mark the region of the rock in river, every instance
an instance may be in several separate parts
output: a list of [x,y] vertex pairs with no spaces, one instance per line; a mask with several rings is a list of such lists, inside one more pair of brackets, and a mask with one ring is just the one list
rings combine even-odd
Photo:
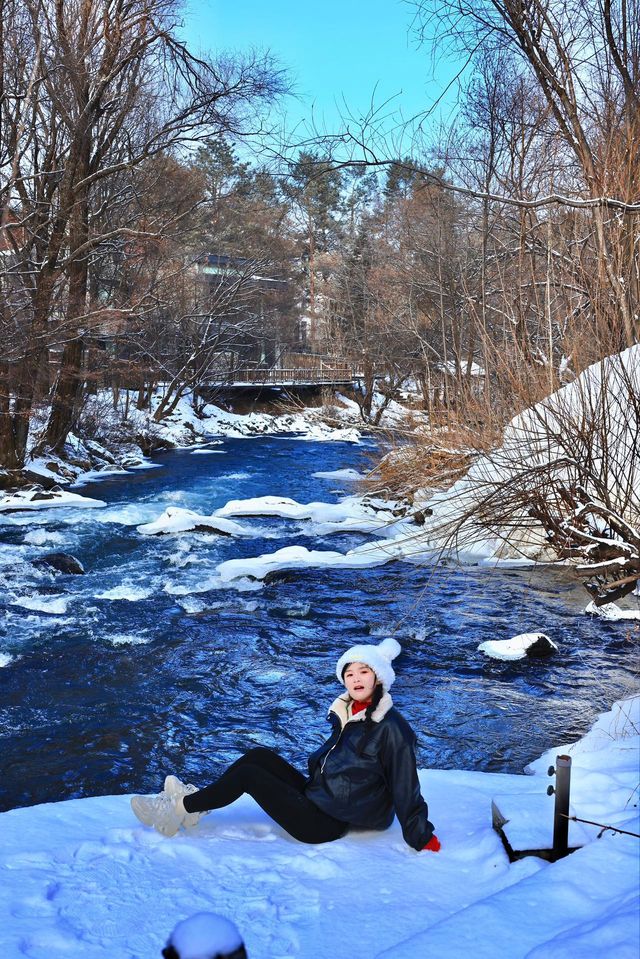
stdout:
[[61,552],[52,552],[33,560],[33,565],[37,567],[47,567],[66,574],[84,574],[85,570],[81,562],[73,555]]

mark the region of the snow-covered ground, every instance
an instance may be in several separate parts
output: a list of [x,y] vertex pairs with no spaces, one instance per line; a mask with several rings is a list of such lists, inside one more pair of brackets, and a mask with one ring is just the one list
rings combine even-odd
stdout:
[[0,901],[0,952],[5,959],[62,957],[148,959],[158,955],[176,923],[194,913],[211,910],[234,921],[245,941],[250,959],[330,959],[343,954],[390,959],[468,959],[469,954],[485,959],[636,959],[638,943],[639,839],[581,825],[583,848],[552,865],[532,856],[511,865],[492,825],[491,802],[496,795],[510,795],[524,811],[543,808],[536,827],[551,840],[553,799],[546,799],[547,767],[561,751],[573,759],[572,806],[578,816],[638,834],[640,696],[617,704],[576,744],[549,750],[521,776],[462,771],[421,770],[421,782],[442,846],[441,853],[415,852],[404,844],[397,822],[384,833],[358,832],[328,845],[306,846],[289,839],[248,797],[203,819],[196,828],[169,841],[137,823],[126,796],[107,796],[14,810],[0,815],[2,886]]

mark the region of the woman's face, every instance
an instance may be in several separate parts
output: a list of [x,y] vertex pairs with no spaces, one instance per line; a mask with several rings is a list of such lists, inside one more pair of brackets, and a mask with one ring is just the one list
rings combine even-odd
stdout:
[[365,702],[371,699],[377,682],[377,678],[375,673],[370,667],[363,663],[359,662],[354,662],[347,665],[343,675],[343,679],[347,690],[352,699],[359,702]]

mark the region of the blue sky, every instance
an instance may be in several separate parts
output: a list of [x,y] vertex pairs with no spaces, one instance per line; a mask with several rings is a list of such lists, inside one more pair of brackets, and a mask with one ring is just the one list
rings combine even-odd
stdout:
[[[232,50],[240,52],[253,48],[269,49],[290,72],[299,101],[289,99],[286,106],[288,125],[302,124],[314,114],[318,126],[337,129],[346,104],[354,115],[366,112],[374,95],[376,106],[393,97],[385,112],[400,109],[406,120],[425,110],[438,98],[456,72],[455,63],[438,64],[435,77],[429,50],[417,47],[415,38],[409,34],[412,15],[411,5],[401,0],[324,0],[314,3],[291,0],[187,0],[185,38],[194,52]],[[450,106],[454,99],[451,93],[446,101]]]

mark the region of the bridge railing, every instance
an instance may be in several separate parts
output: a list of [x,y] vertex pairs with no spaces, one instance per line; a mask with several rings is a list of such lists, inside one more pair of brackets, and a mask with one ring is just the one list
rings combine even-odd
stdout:
[[273,369],[246,368],[229,371],[215,378],[221,383],[232,384],[244,384],[272,386],[283,385],[315,385],[351,382],[357,375],[353,369],[345,363],[337,366],[321,366],[313,368],[297,368]]

